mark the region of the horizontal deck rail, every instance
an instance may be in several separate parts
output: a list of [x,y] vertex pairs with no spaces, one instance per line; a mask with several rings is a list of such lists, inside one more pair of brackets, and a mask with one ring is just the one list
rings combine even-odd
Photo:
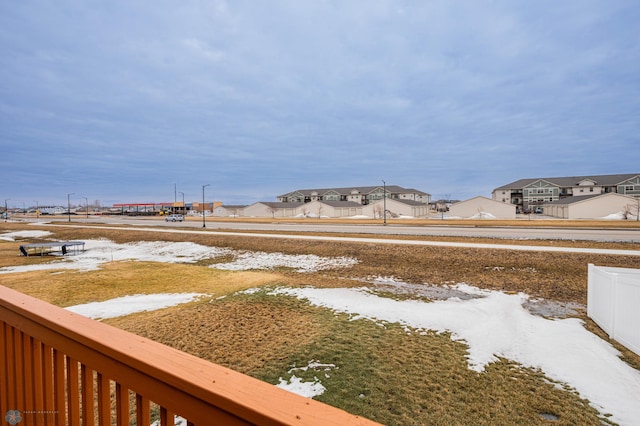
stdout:
[[150,340],[81,316],[0,285],[0,408],[3,424],[20,425],[150,425],[153,417],[159,417],[161,425],[174,425],[174,414],[186,419],[188,425],[236,425],[245,424],[268,425],[372,425],[376,423],[322,403],[286,391],[269,384]]

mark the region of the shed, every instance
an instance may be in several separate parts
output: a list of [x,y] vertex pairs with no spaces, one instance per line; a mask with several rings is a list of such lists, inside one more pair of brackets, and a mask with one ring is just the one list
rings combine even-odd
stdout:
[[628,210],[635,213],[635,207],[640,200],[632,197],[615,193],[609,193],[605,194],[599,194],[580,196],[567,197],[556,201],[545,203],[543,207],[546,215],[552,216],[565,219],[601,219],[610,217],[614,215],[621,214]]
[[303,204],[299,203],[279,202],[257,202],[248,206],[243,209],[244,216],[249,217],[271,217],[275,218],[290,217],[295,217],[298,213],[298,208]]
[[449,215],[462,218],[481,219],[516,219],[516,206],[511,204],[505,203],[481,196],[478,196],[452,204],[449,210]]
[[298,214],[306,217],[323,218],[321,217],[336,218],[345,217],[362,216],[364,206],[358,202],[346,201],[313,201],[311,202],[300,205],[298,209]]
[[379,200],[368,205],[364,215],[375,218],[382,218],[385,205],[387,210],[387,218],[400,217],[409,217],[416,218],[428,216],[429,206],[423,202],[407,199],[402,199],[388,198],[385,200]]

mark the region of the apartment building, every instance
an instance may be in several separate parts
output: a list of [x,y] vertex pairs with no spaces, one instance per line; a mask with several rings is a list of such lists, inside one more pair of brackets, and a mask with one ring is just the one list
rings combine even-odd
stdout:
[[515,205],[518,212],[527,212],[542,213],[545,204],[571,197],[615,193],[640,198],[640,172],[631,174],[601,175],[520,179],[492,190],[492,199],[501,202]]
[[399,200],[414,201],[427,204],[431,201],[431,195],[425,192],[410,188],[409,189],[394,185],[381,185],[377,186],[335,188],[313,189],[304,189],[296,190],[276,197],[280,203],[307,203],[315,201],[324,201],[337,202],[339,201],[356,203],[362,205],[367,205],[379,200],[385,199],[384,194],[386,189],[386,198]]

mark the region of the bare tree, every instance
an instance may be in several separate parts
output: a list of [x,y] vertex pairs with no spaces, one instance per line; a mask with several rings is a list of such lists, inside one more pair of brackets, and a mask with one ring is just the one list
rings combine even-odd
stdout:
[[319,204],[318,209],[318,218],[319,220],[322,216],[323,207],[322,204]]
[[275,214],[277,211],[278,210],[274,207],[269,207],[268,210],[272,215],[272,218],[275,218]]
[[[383,213],[383,206],[378,204],[375,208],[374,211],[374,219],[381,218]],[[377,214],[377,218],[376,216]]]
[[623,215],[624,219],[628,219],[627,220],[631,218],[631,216],[635,216],[636,220],[636,221],[640,221],[640,199],[638,199],[633,202],[624,206],[623,211]]

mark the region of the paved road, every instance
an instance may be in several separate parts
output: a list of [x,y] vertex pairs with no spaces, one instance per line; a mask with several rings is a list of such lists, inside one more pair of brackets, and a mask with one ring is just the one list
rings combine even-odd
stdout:
[[[575,240],[609,242],[625,242],[640,243],[640,229],[551,228],[542,226],[522,227],[485,227],[434,225],[424,226],[383,225],[379,224],[363,225],[327,224],[271,223],[219,222],[208,219],[206,223],[206,228],[212,230],[222,229],[229,230],[235,230],[295,232],[325,232],[357,234],[402,235],[435,236],[478,237],[509,239],[536,239]],[[191,220],[183,222],[167,223],[163,219],[151,218],[121,217],[103,217],[90,219],[73,218],[74,223],[88,221],[109,224],[124,224],[138,226],[149,226],[160,227],[165,226],[187,228],[202,228],[202,222]]]
[[[492,244],[465,242],[428,241],[385,238],[367,238],[359,237],[311,235],[304,232],[297,234],[258,233],[260,232],[245,233],[230,231],[221,231],[183,226],[178,228],[162,226],[154,226],[153,222],[148,222],[142,227],[124,227],[116,223],[100,225],[91,225],[91,229],[112,229],[170,233],[212,235],[231,235],[252,238],[262,238],[308,240],[322,241],[353,242],[423,246],[456,247],[491,249],[518,251],[536,251],[578,253],[633,256],[640,256],[640,250],[584,248],[568,247],[526,245]],[[81,228],[89,225],[74,223],[62,223],[52,226],[63,226]]]

